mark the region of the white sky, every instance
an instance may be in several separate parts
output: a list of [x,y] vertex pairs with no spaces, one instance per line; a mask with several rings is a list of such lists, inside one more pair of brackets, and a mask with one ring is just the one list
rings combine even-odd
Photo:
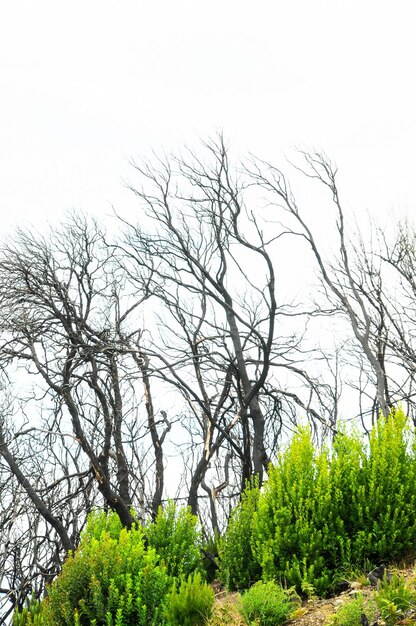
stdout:
[[410,1],[328,0],[212,0],[208,2],[177,0],[164,1],[102,0],[3,0],[0,4],[0,232],[26,220],[39,225],[73,207],[97,214],[109,214],[114,204],[121,212],[136,202],[121,182],[130,175],[129,157],[149,154],[152,148],[172,150],[184,143],[194,144],[221,129],[237,152],[251,151],[273,161],[296,145],[322,148],[340,165],[342,188],[348,204],[357,212],[370,207],[375,213],[390,210],[416,212],[414,179],[416,130],[414,3]]

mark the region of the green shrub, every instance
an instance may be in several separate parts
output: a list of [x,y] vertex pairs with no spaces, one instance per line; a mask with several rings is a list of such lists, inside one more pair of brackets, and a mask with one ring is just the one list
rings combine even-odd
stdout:
[[110,511],[107,513],[101,510],[93,511],[88,515],[87,523],[83,531],[82,536],[83,543],[87,543],[92,539],[99,540],[104,533],[107,533],[113,539],[118,540],[120,536],[123,526],[117,513]]
[[111,538],[107,532],[103,533],[99,540],[93,538],[87,543],[82,543],[78,552],[65,563],[61,574],[50,588],[46,604],[46,614],[51,616],[51,623],[72,626],[75,622],[74,610],[78,610],[80,625],[90,625],[95,620],[96,625],[144,626],[162,623],[161,610],[157,608],[162,604],[171,583],[165,567],[158,564],[159,559],[154,550],[145,548],[143,534],[140,528],[130,530],[122,529],[118,540]]
[[175,576],[188,575],[201,563],[200,545],[201,541],[196,518],[186,509],[176,510],[172,502],[164,510],[160,510],[155,522],[146,529],[146,537],[142,527],[136,526],[129,530],[124,529],[116,513],[95,512],[90,515],[78,549],[74,554],[69,556],[62,569],[61,573],[48,589],[48,597],[40,604],[34,604],[15,615],[15,626],[37,625],[48,626],[147,626],[157,626],[165,623],[164,603]]
[[214,601],[214,593],[211,587],[201,579],[201,575],[198,571],[197,573],[189,575],[188,579],[180,581],[179,590],[176,583],[175,583],[170,594],[167,599],[165,607],[165,615],[170,626],[203,626],[209,619],[212,613]]
[[399,619],[403,617],[405,613],[416,606],[416,592],[410,588],[403,576],[393,574],[390,580],[385,577],[380,583],[375,596],[376,603],[384,620],[389,625],[395,625]]
[[203,555],[201,563],[201,568],[205,575],[206,582],[212,582],[218,575],[219,552],[218,545],[221,540],[218,535],[211,535],[203,543],[201,549]]
[[198,521],[188,508],[176,508],[174,502],[169,502],[165,508],[160,507],[157,517],[146,529],[146,535],[150,546],[154,548],[165,564],[169,575],[177,577],[186,576],[201,567],[202,558],[201,549],[201,536],[198,526]]
[[251,545],[253,516],[257,508],[260,493],[259,488],[255,485],[247,487],[238,506],[232,512],[225,535],[219,542],[219,552],[220,562],[219,577],[229,590],[246,589],[261,577],[261,568],[253,554]]
[[48,589],[48,596],[41,605],[42,626],[158,626],[165,623],[163,615],[163,604],[172,583],[165,566],[159,563],[159,558],[154,549],[146,547],[143,531],[140,527],[134,527],[130,530],[119,528],[111,513],[105,520],[103,514],[95,514],[91,518],[77,551],[67,559],[60,574]]
[[41,613],[42,609],[41,602],[36,599],[32,599],[27,607],[25,607],[19,612],[15,612],[13,619],[13,626],[43,626],[44,622]]
[[[225,537],[223,579],[229,586],[242,587],[247,584],[243,563],[244,555],[262,571],[257,578],[283,580],[289,586],[295,585],[299,591],[322,595],[333,589],[339,570],[406,556],[415,549],[416,523],[416,448],[414,432],[410,430],[403,412],[398,408],[387,418],[380,417],[373,429],[367,447],[363,436],[341,432],[336,437],[332,448],[316,449],[309,429],[303,429],[294,436],[289,447],[281,453],[275,466],[270,468],[268,480],[258,498],[255,510],[244,509],[244,502],[237,512],[234,524],[230,524]],[[249,541],[252,550],[242,550],[236,543],[240,532],[245,547]],[[247,512],[245,526],[241,522]]]
[[358,626],[361,622],[361,616],[364,612],[371,624],[375,615],[375,607],[373,602],[366,602],[364,597],[362,594],[358,594],[355,598],[347,600],[339,607],[335,614],[331,617],[329,622],[330,626]]
[[257,511],[253,514],[252,531],[252,547],[254,556],[260,565],[265,579],[284,580],[288,586],[292,586],[321,594],[327,590],[331,582],[331,568],[333,561],[334,547],[342,524],[335,518],[331,509],[332,505],[330,483],[329,452],[325,449],[316,454],[309,429],[304,429],[295,435],[290,446],[278,459],[278,464],[269,470],[269,479],[260,496]]
[[[361,504],[362,526],[364,541],[363,553],[371,560],[378,563],[392,558],[404,556],[415,546],[416,518],[416,492],[415,488],[416,468],[414,449],[415,438],[409,427],[408,422],[402,410],[398,409],[388,418],[380,417],[370,435],[369,453],[366,457],[363,466],[365,490]],[[409,445],[413,439],[413,448]]]
[[241,604],[241,612],[248,625],[255,624],[259,626],[277,626],[284,623],[295,608],[295,604],[294,600],[298,600],[297,596],[292,593],[285,590],[279,585],[273,581],[263,582],[258,582],[242,595]]

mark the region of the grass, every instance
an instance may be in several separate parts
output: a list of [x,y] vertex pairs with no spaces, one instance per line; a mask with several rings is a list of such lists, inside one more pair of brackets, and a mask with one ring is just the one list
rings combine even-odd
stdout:
[[207,626],[246,626],[246,623],[240,612],[240,597],[238,593],[225,594],[221,597],[217,597],[211,618],[209,621]]

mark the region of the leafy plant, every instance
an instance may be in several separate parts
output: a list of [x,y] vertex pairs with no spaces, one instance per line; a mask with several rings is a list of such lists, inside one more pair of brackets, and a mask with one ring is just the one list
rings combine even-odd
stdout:
[[416,606],[416,592],[409,587],[404,577],[394,573],[390,580],[386,577],[380,582],[377,592],[375,594],[375,600],[382,616],[386,623],[390,625],[396,624],[399,619],[408,611]]
[[374,562],[382,562],[393,557],[398,558],[413,548],[416,529],[416,497],[415,482],[416,476],[415,447],[415,437],[401,408],[392,411],[388,418],[380,417],[370,434],[369,450],[363,462],[364,490],[357,512],[360,520],[360,535],[357,539],[355,550],[358,556],[360,552]]
[[294,609],[299,599],[293,592],[289,592],[273,581],[264,582],[259,581],[242,595],[241,604],[241,612],[248,625],[255,624],[259,626],[277,626],[284,623]]
[[177,577],[182,576],[187,576],[201,566],[202,557],[201,552],[201,534],[198,527],[198,521],[188,508],[176,508],[174,502],[170,501],[165,508],[160,507],[156,520],[146,528],[146,535],[149,545],[154,548],[166,566],[169,575]]
[[232,511],[225,536],[219,541],[219,548],[220,564],[219,577],[229,590],[246,589],[252,584],[261,578],[261,568],[259,562],[255,559],[252,549],[252,529],[253,517],[257,508],[260,492],[256,484],[248,485],[244,492],[240,504]]
[[206,583],[202,581],[200,572],[189,575],[188,580],[182,580],[178,589],[175,583],[170,594],[167,599],[165,607],[165,615],[170,626],[203,626],[211,616],[214,602],[214,593],[211,587]]
[[13,619],[13,626],[41,626],[44,624],[42,616],[42,609],[41,602],[33,597],[30,602],[28,606],[23,608],[20,612],[15,612]]
[[123,527],[116,513],[95,512],[90,515],[79,546],[76,552],[68,557],[59,576],[48,589],[48,597],[40,604],[35,603],[15,615],[15,626],[37,625],[48,626],[155,626],[165,624],[164,603],[175,576],[188,575],[198,567],[201,561],[200,546],[201,540],[196,518],[186,509],[177,510],[172,502],[165,509],[161,509],[155,521],[145,531],[139,526],[134,526],[129,530]]
[[221,577],[229,588],[245,588],[250,579],[281,580],[307,594],[315,593],[321,596],[333,590],[339,580],[339,571],[404,556],[413,549],[416,530],[416,437],[401,409],[396,409],[388,418],[380,417],[372,430],[368,447],[362,436],[340,430],[331,448],[323,447],[317,450],[309,428],[302,429],[294,436],[289,446],[280,454],[274,467],[270,467],[268,480],[261,492],[251,494],[254,502],[243,501],[232,517],[222,544]]
[[299,590],[313,587],[316,593],[320,594],[327,590],[331,582],[331,569],[335,544],[343,526],[333,515],[330,482],[329,453],[325,448],[317,455],[309,429],[302,429],[293,439],[289,448],[281,454],[275,467],[269,470],[269,479],[259,498],[257,510],[253,515],[252,530],[252,547],[255,558],[261,565],[263,577],[267,579],[282,579],[290,586],[295,585]]
[[[158,626],[164,624],[163,604],[172,583],[165,566],[159,563],[160,559],[153,548],[146,547],[143,530],[137,526],[129,530],[119,527],[111,513],[105,521],[103,514],[95,514],[91,518],[77,551],[67,559],[60,574],[48,589],[48,596],[41,604],[41,626],[125,626]],[[34,624],[33,612],[30,608],[27,624]],[[23,626],[17,621],[16,626]]]
[[356,597],[348,600],[339,607],[334,616],[331,616],[328,622],[329,626],[357,626],[361,623],[361,616],[364,612],[369,621],[372,622],[375,614],[375,607],[373,602],[366,602],[363,594],[358,594]]
[[98,509],[97,511],[92,511],[88,516],[87,523],[82,534],[83,543],[87,543],[92,539],[100,540],[103,533],[107,533],[113,539],[118,540],[123,527],[119,517],[116,513],[111,511],[107,513]]

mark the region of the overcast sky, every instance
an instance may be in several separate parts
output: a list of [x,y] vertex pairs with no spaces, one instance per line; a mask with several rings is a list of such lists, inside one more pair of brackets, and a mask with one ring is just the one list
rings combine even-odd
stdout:
[[389,211],[416,213],[416,194],[414,182],[416,129],[414,2],[351,0],[222,0],[116,1],[100,0],[16,0],[0,3],[0,203],[2,231],[27,220],[39,225],[73,207],[97,214],[110,214],[112,204],[119,210],[132,209],[135,201],[121,181],[130,176],[129,158],[149,154],[152,148],[171,150],[185,143],[192,145],[221,129],[238,154],[248,150],[276,162],[294,146],[323,148],[340,167],[342,188],[348,206],[359,212],[366,208],[382,213]]

